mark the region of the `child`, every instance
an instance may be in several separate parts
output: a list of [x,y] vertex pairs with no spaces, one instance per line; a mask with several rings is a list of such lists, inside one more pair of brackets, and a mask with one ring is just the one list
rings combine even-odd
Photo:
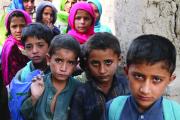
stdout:
[[2,61],[2,69],[3,73],[2,74],[5,85],[8,85],[17,71],[24,67],[29,60],[24,54],[23,51],[24,51],[24,47],[22,43],[21,42],[21,36],[22,28],[31,23],[32,21],[30,16],[29,15],[29,14],[22,10],[18,10],[18,9],[10,12],[6,17],[5,24],[8,38],[6,40],[3,46],[1,59]]
[[143,35],[136,38],[132,43],[128,51],[126,60],[127,66],[125,70],[129,80],[129,84],[131,91],[131,96],[121,96],[114,99],[108,103],[108,111],[107,116],[108,114],[107,120],[135,120],[139,119],[152,120],[178,120],[180,117],[180,105],[173,101],[165,99],[162,96],[168,84],[169,84],[176,78],[172,75],[175,69],[176,63],[176,51],[174,45],[166,38],[156,35]]
[[27,94],[29,90],[32,78],[33,77],[40,73],[40,71],[34,71],[37,70],[37,69],[43,71],[44,73],[45,74],[49,72],[49,67],[47,66],[46,59],[46,54],[47,54],[50,42],[53,36],[53,34],[51,30],[46,26],[39,23],[33,23],[24,28],[22,32],[22,41],[25,46],[25,50],[27,54],[27,55],[31,61],[27,63],[27,64],[25,67],[18,71],[16,75],[11,82],[10,87],[10,94],[9,107],[11,115],[12,120],[21,120],[23,119],[20,113],[20,110],[22,103],[27,96]]
[[70,32],[69,30],[68,33],[68,34],[72,36],[78,41],[79,41],[80,44],[84,44],[88,39],[90,36],[94,34],[94,28],[95,18],[93,10],[89,4],[85,2],[79,2],[75,4],[74,4],[70,11],[69,18],[68,17],[68,22],[71,28]]
[[68,18],[71,7],[78,1],[76,0],[61,0],[60,5],[60,10],[57,14],[57,19],[56,23],[59,28],[60,28],[61,34],[65,34],[67,32],[68,22]]
[[0,15],[0,45],[4,45],[3,44],[6,38],[6,29],[4,25],[5,21],[4,23],[5,19],[4,19],[7,13],[11,11],[16,9],[20,9],[25,11],[30,15],[32,16],[33,15],[34,5],[34,0],[12,0],[10,5],[7,10],[4,8],[4,13],[3,10],[1,10]]
[[39,22],[48,26],[53,32],[54,36],[60,34],[60,33],[59,29],[53,24],[56,22],[56,17],[57,11],[53,4],[51,2],[47,1],[42,1],[37,8],[36,15],[36,22]]
[[110,28],[107,26],[101,24],[100,20],[102,13],[102,6],[99,0],[88,0],[88,2],[92,7],[94,11],[96,19],[94,30],[96,32],[107,32],[112,33]]
[[109,33],[95,33],[97,34],[93,35],[85,45],[85,50],[84,63],[86,74],[88,81],[83,85],[78,88],[73,97],[71,102],[72,102],[69,119],[72,120],[100,120],[105,110],[105,102],[120,95],[124,95],[129,93],[127,82],[126,78],[123,76],[115,75],[116,70],[120,61],[120,53],[121,53],[118,39],[116,37]]
[[22,106],[21,111],[25,118],[26,119],[45,120],[56,119],[67,120],[67,118],[69,111],[69,104],[74,91],[80,84],[78,81],[71,77],[71,75],[75,69],[77,64],[77,59],[80,53],[80,46],[78,42],[70,36],[68,35],[57,35],[52,41],[49,50],[47,58],[47,63],[50,67],[51,73],[46,75],[44,78],[44,83],[42,79],[42,78],[39,77],[35,80],[33,82],[31,86],[31,96],[27,99],[24,102]]
[[18,9],[25,10],[30,16],[33,12],[34,8],[35,8],[34,3],[35,0],[12,0],[12,2],[8,8],[8,12],[12,11],[11,10]]

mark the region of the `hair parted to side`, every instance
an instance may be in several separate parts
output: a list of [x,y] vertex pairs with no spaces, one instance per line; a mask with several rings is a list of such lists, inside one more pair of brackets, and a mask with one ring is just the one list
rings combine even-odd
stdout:
[[77,57],[77,59],[80,55],[80,51],[81,51],[79,42],[77,41],[71,36],[67,34],[63,35],[58,35],[54,37],[51,43],[49,48],[49,52],[48,52],[50,56],[51,56],[56,53],[57,50],[63,49],[67,49],[72,51]]
[[51,29],[45,25],[44,25],[40,23],[32,23],[27,26],[23,28],[22,33],[22,43],[25,44],[26,42],[27,37],[35,37],[39,39],[42,39],[49,44],[47,45],[50,45],[50,43],[53,38],[53,33]]
[[157,35],[150,34],[148,35],[144,35],[140,36],[135,39],[134,39],[129,48],[126,59],[127,65],[128,66],[132,64],[141,64],[143,63],[152,64],[152,65],[158,62],[164,62],[165,64],[166,69],[172,74],[174,72],[176,65],[176,51],[175,47],[170,40],[164,37]]

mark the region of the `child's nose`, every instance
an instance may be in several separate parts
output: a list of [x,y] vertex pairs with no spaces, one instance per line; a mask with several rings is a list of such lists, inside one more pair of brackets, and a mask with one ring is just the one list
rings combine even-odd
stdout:
[[144,94],[149,94],[151,91],[150,83],[147,82],[140,87],[140,92]]
[[63,62],[60,67],[60,71],[66,71],[67,65],[65,62]]
[[99,72],[102,74],[106,72],[105,67],[104,65],[100,65]]

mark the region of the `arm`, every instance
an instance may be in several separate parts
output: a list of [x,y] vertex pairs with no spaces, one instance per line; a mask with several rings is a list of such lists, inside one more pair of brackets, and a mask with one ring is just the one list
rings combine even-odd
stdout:
[[43,93],[45,88],[44,85],[43,79],[42,77],[38,75],[36,78],[33,78],[31,86],[31,96],[24,101],[21,108],[21,112],[23,115],[25,119],[29,120],[33,119],[34,115],[33,115],[34,113],[36,108],[36,104],[39,99]]

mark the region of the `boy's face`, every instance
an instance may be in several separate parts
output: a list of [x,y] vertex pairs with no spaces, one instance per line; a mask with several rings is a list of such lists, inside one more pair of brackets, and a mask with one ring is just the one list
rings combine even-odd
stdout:
[[89,29],[91,26],[93,21],[92,18],[89,13],[83,10],[77,10],[77,12],[75,16],[75,29],[80,33],[86,33]]
[[11,21],[10,22],[10,30],[12,35],[15,39],[20,41],[21,40],[21,36],[22,30],[26,25],[25,19],[22,17],[12,17]]
[[48,51],[48,47],[49,47],[47,42],[45,40],[41,39],[39,39],[33,36],[32,37],[28,36],[30,37],[27,37],[25,44],[25,48],[27,55],[29,58],[30,59],[31,59],[34,64],[38,64],[44,61],[45,59],[46,61],[46,55]]
[[152,65],[144,63],[142,64],[132,64],[125,69],[127,75],[129,80],[129,83],[132,95],[135,99],[139,108],[140,111],[142,112],[146,110],[157,100],[161,97],[166,87],[174,78],[168,71],[165,67],[165,63],[161,62],[158,62]]
[[42,22],[47,25],[52,24],[53,18],[53,12],[52,8],[47,6],[47,7],[44,8],[42,15]]
[[116,71],[120,60],[118,55],[111,49],[99,50],[101,49],[95,49],[91,51],[89,55],[87,63],[88,67],[88,71],[89,70],[91,75],[97,79],[100,83],[109,82],[107,81],[112,81],[113,79],[113,77]]
[[73,51],[67,49],[63,49],[63,48],[58,50],[51,56],[47,56],[48,65],[50,66],[51,71],[53,78],[54,81],[59,81],[63,82],[65,81],[71,76],[75,69],[77,64],[77,60],[76,56],[77,57]]

